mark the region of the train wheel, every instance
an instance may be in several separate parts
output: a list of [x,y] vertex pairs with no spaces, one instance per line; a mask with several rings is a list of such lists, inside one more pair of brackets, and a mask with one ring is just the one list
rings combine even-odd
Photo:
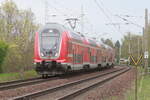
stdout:
[[101,64],[98,64],[98,71],[101,71],[102,67]]
[[108,63],[106,66],[106,69],[109,69],[110,67]]
[[90,66],[88,65],[84,65],[83,68],[83,70],[88,71],[90,68]]
[[112,62],[111,68],[115,67],[114,66],[114,64]]

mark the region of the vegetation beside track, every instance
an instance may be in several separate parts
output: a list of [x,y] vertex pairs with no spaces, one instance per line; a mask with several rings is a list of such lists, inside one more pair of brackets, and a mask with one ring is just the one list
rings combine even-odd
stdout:
[[13,80],[26,79],[36,77],[38,76],[36,72],[33,70],[29,70],[31,71],[26,71],[22,73],[4,73],[0,74],[0,82],[12,81]]
[[[137,93],[138,97],[138,100],[150,100],[150,92],[149,94],[150,88],[150,75],[144,75],[146,76],[142,76],[138,81],[138,95]],[[134,89],[131,89],[133,90],[128,92],[126,97],[128,98],[125,100],[134,100],[135,98],[135,93]]]
[[32,69],[33,63],[33,54],[34,34],[37,30],[39,26],[34,20],[35,20],[35,18],[34,13],[30,10],[32,9],[21,9],[17,7],[17,6],[13,0],[4,0],[0,5],[0,46],[0,73],[7,73],[14,72],[18,72],[21,70],[26,71]]
[[[139,71],[138,80],[138,87],[137,85],[138,89],[137,93],[138,97],[137,96],[138,99],[136,100],[150,100],[150,92],[149,94],[150,88],[150,73],[146,75],[144,75],[144,69],[140,67],[138,67],[138,73]],[[127,92],[126,90],[122,96],[121,95],[122,100],[135,100],[135,81],[136,80],[132,81],[131,86],[130,85],[128,89],[127,90]],[[118,100],[117,97],[119,96],[113,96],[111,97],[105,100]],[[121,100],[120,98],[119,100]]]
[[[150,87],[150,74],[144,75],[143,76],[144,70],[145,69],[139,68],[138,84],[137,88],[138,86],[138,93],[137,91],[138,99],[139,100],[150,100],[150,93],[149,95]],[[135,85],[133,85],[131,90],[127,92],[129,93],[126,94],[126,99],[124,100],[135,100],[135,90],[134,89]]]

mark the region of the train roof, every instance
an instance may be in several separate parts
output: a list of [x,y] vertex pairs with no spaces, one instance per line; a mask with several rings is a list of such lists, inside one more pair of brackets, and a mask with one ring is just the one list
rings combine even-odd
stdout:
[[80,42],[83,42],[83,39],[80,34],[79,34],[75,32],[70,31],[70,33],[69,33],[71,38]]
[[102,41],[98,41],[97,43],[101,46],[108,49],[114,49],[112,47],[108,45],[103,43]]
[[56,28],[60,30],[58,31],[62,31],[61,32],[67,29],[65,26],[57,23],[46,23],[44,26],[39,29],[39,31],[40,31],[46,28]]
[[98,45],[95,40],[91,39],[87,39],[90,45],[97,47]]
[[92,46],[98,47],[99,46],[103,46],[104,48],[108,48],[112,49],[113,48],[105,44],[101,41],[96,42],[98,41],[95,40],[90,38],[88,38],[82,34],[80,33],[78,33],[68,28],[61,24],[57,23],[47,23],[39,30],[43,30],[45,28],[50,28],[48,27],[55,28],[56,28],[60,30],[61,31],[67,31],[65,30],[69,31],[70,38],[75,40],[79,42],[83,42],[81,43],[86,42]]

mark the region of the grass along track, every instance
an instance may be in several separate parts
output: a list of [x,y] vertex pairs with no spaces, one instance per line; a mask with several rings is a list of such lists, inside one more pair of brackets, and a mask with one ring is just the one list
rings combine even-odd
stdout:
[[1,82],[0,85],[0,86],[12,84],[19,82],[23,82],[33,80],[39,79],[41,77],[34,77],[36,78],[32,78],[23,80],[17,80],[5,82]]
[[2,82],[6,82],[20,80],[28,79],[32,78],[39,77],[39,76],[36,72],[35,70],[28,70],[30,71],[19,72],[5,73],[0,73],[0,84]]

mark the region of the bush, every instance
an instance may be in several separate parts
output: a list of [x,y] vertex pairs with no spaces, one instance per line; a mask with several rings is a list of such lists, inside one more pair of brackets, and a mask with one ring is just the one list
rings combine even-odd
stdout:
[[2,69],[2,64],[7,53],[8,45],[8,44],[3,41],[0,41],[0,73],[3,72]]

